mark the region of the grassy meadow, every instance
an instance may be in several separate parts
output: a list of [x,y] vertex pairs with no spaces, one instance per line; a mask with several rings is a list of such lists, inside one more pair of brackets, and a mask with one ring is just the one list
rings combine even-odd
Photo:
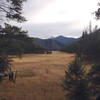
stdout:
[[51,54],[29,54],[23,55],[23,57],[21,59],[16,57],[17,58],[13,58],[13,61],[12,68],[17,70],[17,74],[16,83],[14,83],[8,80],[8,77],[5,78],[0,84],[0,100],[65,100],[64,92],[61,85],[62,85],[63,79],[64,81],[65,70],[68,65],[74,58],[74,54],[60,53],[55,53]]

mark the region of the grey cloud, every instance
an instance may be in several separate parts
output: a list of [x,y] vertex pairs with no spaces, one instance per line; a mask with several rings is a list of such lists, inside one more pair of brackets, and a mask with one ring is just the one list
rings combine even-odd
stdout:
[[[29,35],[34,37],[47,38],[54,36],[62,35],[66,36],[70,36],[77,37],[81,35],[81,29],[75,29],[74,27],[76,22],[65,23],[61,22],[63,23],[58,22],[60,23],[55,23],[41,24],[27,23],[29,22],[25,23],[27,24],[22,25],[24,29],[29,31]],[[54,2],[56,0],[29,0],[25,3],[24,7],[24,11],[22,12],[26,12],[24,14],[29,18],[32,16],[34,16],[42,10],[46,8],[49,4]],[[67,10],[58,12],[58,14],[64,14],[66,11]]]
[[27,0],[27,1],[24,6],[24,10],[23,13],[24,11],[26,15],[31,14],[31,13],[34,14],[39,12],[40,11],[51,2],[55,1],[53,0]]
[[22,27],[30,32],[28,34],[33,37],[46,38],[48,38],[54,36],[62,35],[66,36],[79,37],[81,36],[82,30],[80,29],[74,29],[74,24],[72,23],[51,23],[47,24],[37,24],[29,25],[25,25]]

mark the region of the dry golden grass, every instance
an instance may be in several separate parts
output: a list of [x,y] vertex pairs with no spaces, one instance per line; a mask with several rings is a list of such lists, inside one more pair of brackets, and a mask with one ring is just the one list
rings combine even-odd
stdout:
[[0,84],[0,100],[65,100],[64,92],[61,86],[62,83],[64,78],[65,70],[69,63],[73,60],[74,56],[74,54],[59,53],[55,53],[53,54],[32,54],[24,55],[22,59],[16,58],[12,59],[14,60],[13,64],[13,68],[17,70],[18,74],[17,75],[16,83],[10,82],[7,78],[1,83]]

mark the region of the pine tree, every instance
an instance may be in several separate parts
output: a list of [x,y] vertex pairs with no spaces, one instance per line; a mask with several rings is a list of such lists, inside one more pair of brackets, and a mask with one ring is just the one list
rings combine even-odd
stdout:
[[6,19],[14,20],[18,22],[22,22],[26,20],[22,15],[22,11],[23,7],[22,9],[23,5],[23,2],[27,1],[25,0],[0,0],[0,22],[1,20],[5,22]]
[[8,70],[9,70],[11,66],[10,62],[13,60],[9,59],[7,58],[9,57],[3,56],[1,57],[0,58],[0,72],[3,73]]
[[[5,21],[9,19],[17,22],[23,22],[27,20],[22,16],[23,2],[27,0],[0,0],[0,21],[3,21],[3,23],[7,22]],[[12,64],[8,61],[10,60],[8,56],[7,51],[6,53],[2,52],[0,52],[0,73],[3,72],[3,73],[9,69],[9,64]],[[2,28],[2,24],[0,22],[0,33],[3,33],[1,32]],[[5,57],[3,56],[6,55]],[[1,79],[1,75],[0,77]]]
[[11,72],[11,63],[12,61],[7,55],[3,56],[5,55],[1,56],[0,57],[0,81],[2,81],[2,75],[6,75],[5,76],[7,75],[10,70]]
[[88,83],[88,79],[86,78],[84,66],[83,68],[82,63],[79,58],[76,57],[74,61],[70,64],[69,64],[68,68],[65,72],[65,78],[63,88],[64,86],[64,90],[66,90],[66,98],[69,98],[69,100],[90,100],[90,93],[89,95],[90,91]]
[[89,73],[90,81],[91,85],[91,89],[93,96],[98,97],[96,98],[100,98],[100,64],[96,64],[94,65],[93,65]]

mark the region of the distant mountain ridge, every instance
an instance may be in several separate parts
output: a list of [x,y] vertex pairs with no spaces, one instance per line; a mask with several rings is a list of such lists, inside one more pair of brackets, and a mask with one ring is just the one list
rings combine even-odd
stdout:
[[49,50],[60,50],[60,49],[65,47],[73,43],[74,42],[75,42],[80,39],[71,38],[62,36],[58,36],[58,37],[46,39],[34,38],[33,40],[35,41],[33,42]]
[[78,38],[66,37],[65,37],[61,35],[60,36],[53,38],[52,39],[57,41],[67,46],[68,45],[69,45],[78,40],[80,39]]

